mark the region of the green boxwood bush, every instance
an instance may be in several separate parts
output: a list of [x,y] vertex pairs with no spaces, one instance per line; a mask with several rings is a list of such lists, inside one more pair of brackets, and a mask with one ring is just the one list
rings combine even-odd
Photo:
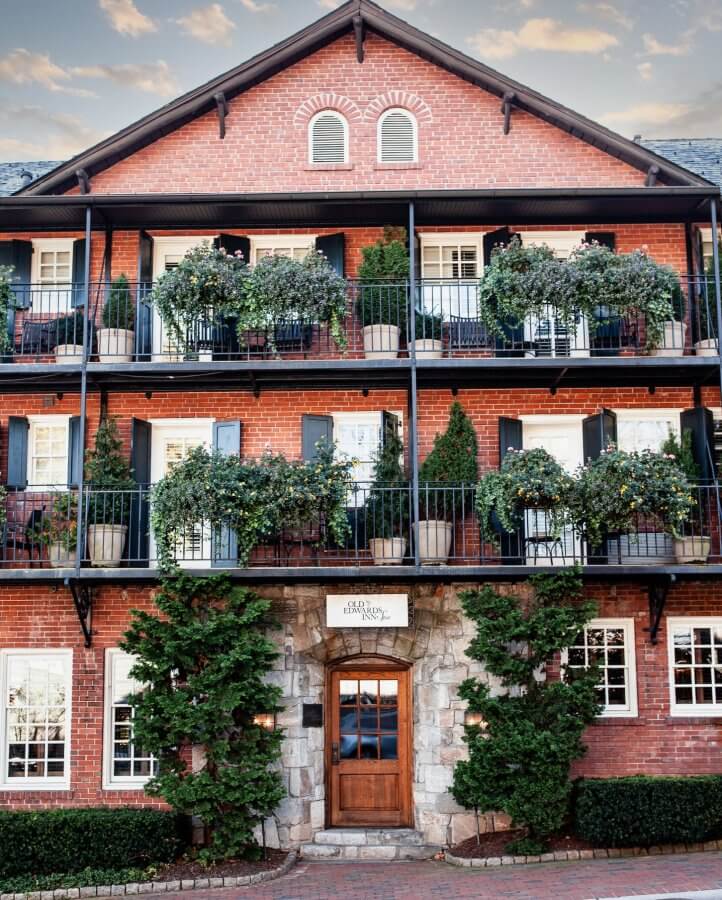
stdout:
[[129,867],[143,867],[151,863],[172,861],[183,851],[186,836],[181,820],[173,813],[151,810],[124,808],[80,808],[25,812],[0,812],[0,846],[8,851],[0,853],[0,878],[5,879],[29,874],[38,875],[79,872],[87,868],[115,869]]
[[575,830],[576,835],[600,847],[652,846],[661,844],[701,842],[722,837],[722,776],[635,776],[606,779],[582,779],[576,785]]

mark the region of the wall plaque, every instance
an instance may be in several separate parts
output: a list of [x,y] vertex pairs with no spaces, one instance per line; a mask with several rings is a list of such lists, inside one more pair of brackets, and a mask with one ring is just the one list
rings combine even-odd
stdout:
[[378,627],[408,627],[408,594],[353,594],[333,595],[329,594],[326,599],[327,627],[331,628]]
[[304,703],[302,707],[302,727],[323,727],[323,705],[319,703]]

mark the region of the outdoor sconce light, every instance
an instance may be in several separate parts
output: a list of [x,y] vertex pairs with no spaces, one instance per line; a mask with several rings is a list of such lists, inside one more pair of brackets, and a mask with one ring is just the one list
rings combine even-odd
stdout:
[[487,727],[487,724],[480,713],[467,711],[464,715],[464,725],[468,727],[479,727],[481,731],[485,731]]
[[254,715],[253,724],[259,726],[268,731],[274,731],[276,727],[276,718],[275,713],[259,713]]

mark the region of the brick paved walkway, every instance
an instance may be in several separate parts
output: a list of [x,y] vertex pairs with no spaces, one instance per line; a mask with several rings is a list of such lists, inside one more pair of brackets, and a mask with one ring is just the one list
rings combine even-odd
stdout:
[[165,900],[198,900],[205,897],[215,900],[358,900],[449,900],[453,898],[473,898],[477,900],[500,900],[507,897],[516,900],[585,900],[633,895],[665,894],[722,888],[722,852],[673,856],[543,864],[487,870],[461,869],[434,862],[366,863],[343,863],[301,862],[287,876],[267,884],[244,888],[164,895]]

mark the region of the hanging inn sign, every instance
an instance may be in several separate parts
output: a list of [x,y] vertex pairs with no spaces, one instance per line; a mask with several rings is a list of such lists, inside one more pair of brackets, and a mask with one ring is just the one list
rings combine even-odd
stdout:
[[328,628],[381,627],[407,627],[409,623],[408,594],[348,594],[338,595],[328,594],[326,598],[326,623]]

